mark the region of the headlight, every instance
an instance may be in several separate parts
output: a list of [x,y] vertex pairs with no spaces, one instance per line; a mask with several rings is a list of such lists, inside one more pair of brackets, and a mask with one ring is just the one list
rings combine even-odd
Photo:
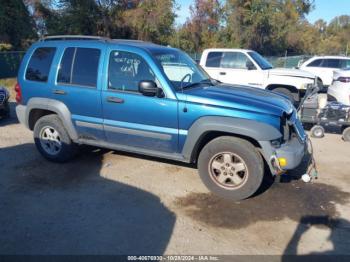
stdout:
[[302,83],[301,89],[305,89],[306,90],[313,87],[314,84],[312,83],[304,83],[303,85]]

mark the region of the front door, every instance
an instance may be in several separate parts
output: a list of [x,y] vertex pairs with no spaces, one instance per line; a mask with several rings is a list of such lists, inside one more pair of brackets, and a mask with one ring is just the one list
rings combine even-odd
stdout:
[[[258,70],[251,60],[249,59],[247,55],[241,52],[224,52],[221,59],[219,75],[220,76],[219,80],[225,83],[236,84],[241,85],[262,86],[263,77],[261,70]],[[252,67],[248,68],[248,66],[249,65]]]
[[141,80],[152,80],[161,88],[160,84],[152,69],[146,59],[135,53],[126,51],[116,50],[111,50],[109,56],[108,71],[108,81],[107,86],[102,93],[102,98],[104,118],[104,129],[108,141],[114,144],[135,148],[157,151],[162,151],[168,153],[175,153],[178,149],[178,102],[174,99],[169,99],[163,96],[155,97],[150,97],[142,95],[138,90],[138,85]]

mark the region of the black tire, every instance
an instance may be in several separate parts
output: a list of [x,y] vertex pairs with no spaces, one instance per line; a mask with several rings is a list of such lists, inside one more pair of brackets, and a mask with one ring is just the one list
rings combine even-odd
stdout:
[[[77,151],[77,146],[71,139],[62,122],[58,116],[54,114],[48,115],[42,117],[35,123],[34,130],[34,138],[36,146],[40,153],[47,159],[54,162],[65,162],[71,160],[76,155]],[[60,150],[55,154],[50,154],[44,147],[44,141],[48,141],[43,139],[42,138],[42,133],[46,128],[57,131],[59,136],[59,140],[61,143]]]
[[8,102],[7,102],[5,106],[5,112],[4,116],[5,118],[9,118],[10,116],[10,106]]
[[[239,138],[224,136],[211,140],[201,151],[198,160],[198,169],[201,180],[210,191],[219,196],[227,199],[236,201],[245,199],[253,195],[258,190],[262,183],[264,176],[264,163],[260,154],[254,146],[248,141]],[[224,186],[217,181],[215,172],[211,171],[213,160],[216,156],[222,154],[233,154],[233,159],[236,159],[236,156],[242,160],[247,171],[243,173],[242,183],[240,185],[229,187]],[[231,177],[227,176],[227,180],[225,182],[229,183]]]
[[343,140],[347,142],[350,142],[350,127],[348,127],[344,129],[342,133]]
[[310,123],[302,123],[304,129],[307,130],[311,130],[314,124]]
[[311,137],[318,138],[323,138],[325,133],[325,129],[323,127],[319,125],[316,125],[312,127],[310,131],[311,133]]
[[271,91],[282,94],[288,97],[289,99],[292,103],[292,104],[296,106],[299,102],[299,96],[298,94],[296,99],[295,94],[292,93],[289,89],[281,87],[276,87],[278,88],[275,88]]

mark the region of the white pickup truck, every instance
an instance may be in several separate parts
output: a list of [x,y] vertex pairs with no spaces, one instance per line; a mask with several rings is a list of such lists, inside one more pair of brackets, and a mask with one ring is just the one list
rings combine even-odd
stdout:
[[309,85],[314,85],[316,76],[308,72],[296,69],[274,68],[268,61],[255,51],[240,49],[205,49],[200,60],[200,65],[204,68],[211,77],[222,82],[232,84],[247,85],[275,91],[285,94],[296,104],[300,99],[301,93],[305,91]]

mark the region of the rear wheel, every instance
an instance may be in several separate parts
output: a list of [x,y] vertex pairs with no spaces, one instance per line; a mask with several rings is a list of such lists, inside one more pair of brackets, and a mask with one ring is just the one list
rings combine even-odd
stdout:
[[56,162],[64,162],[69,160],[73,158],[77,151],[77,146],[70,138],[68,133],[64,127],[63,124],[57,115],[47,115],[40,118],[36,123],[34,127],[34,138],[36,146],[41,154],[47,159]]
[[319,125],[316,125],[312,127],[310,131],[311,132],[311,136],[315,138],[323,138],[324,136],[325,131],[323,127]]
[[4,106],[4,109],[0,111],[0,118],[9,118],[10,116],[10,107],[8,102],[6,102]]
[[222,197],[235,201],[247,198],[253,195],[258,189],[263,181],[264,173],[264,164],[261,156],[254,146],[249,142],[245,140],[233,137],[219,137],[209,142],[202,150],[198,159],[198,168],[201,179],[208,189],[212,192]]

